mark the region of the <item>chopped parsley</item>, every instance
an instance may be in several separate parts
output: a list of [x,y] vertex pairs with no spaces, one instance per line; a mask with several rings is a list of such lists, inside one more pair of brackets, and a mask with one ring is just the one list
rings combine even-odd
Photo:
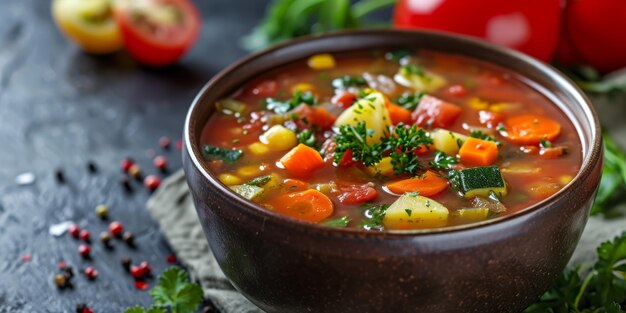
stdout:
[[365,218],[361,224],[362,227],[368,230],[383,230],[383,226],[382,223],[385,216],[386,212],[390,205],[388,204],[373,205],[371,204],[365,204],[361,206],[364,210],[364,216]]
[[204,145],[203,150],[205,157],[211,160],[221,160],[227,163],[233,163],[239,160],[243,155],[243,151],[239,149],[229,149],[208,145]]
[[313,105],[317,103],[317,98],[309,91],[302,92],[301,90],[296,90],[290,99],[284,101],[278,100],[274,98],[266,98],[265,101],[266,108],[273,111],[278,114],[284,114],[301,104]]
[[458,160],[453,156],[447,155],[445,152],[437,150],[435,153],[435,156],[433,160],[429,162],[430,167],[435,170],[444,170],[449,169],[451,168],[453,164],[457,164]]
[[331,220],[321,223],[324,225],[332,227],[338,227],[340,228],[347,227],[348,224],[350,220],[348,216],[343,216],[343,217],[336,219]]
[[395,174],[402,174],[404,173],[413,174],[422,168],[415,152],[422,147],[432,144],[433,142],[429,135],[422,129],[414,125],[410,127],[405,127],[404,123],[399,123],[393,130],[392,134],[390,136],[382,138],[382,144],[384,151],[388,151]]
[[506,130],[506,128],[504,124],[503,123],[499,123],[496,128],[497,131],[501,132],[505,132]]
[[298,142],[314,148],[316,147],[315,133],[311,130],[309,129],[305,129],[297,134],[297,136]]
[[361,76],[346,75],[339,77],[332,80],[332,86],[336,89],[346,89],[350,87],[356,87],[368,85],[367,84],[366,80]]
[[414,64],[407,64],[400,67],[400,74],[403,76],[407,76],[414,75],[422,77],[426,77],[426,74],[421,66]]
[[347,150],[351,150],[353,159],[362,161],[367,166],[371,166],[377,164],[382,158],[382,146],[376,143],[370,145],[367,142],[367,137],[372,137],[374,132],[370,129],[367,129],[365,121],[360,121],[355,125],[341,125],[338,130],[339,132],[335,137],[336,146],[334,154],[334,163],[339,164]]
[[408,110],[414,110],[418,105],[424,95],[424,93],[423,92],[419,92],[413,93],[406,92],[401,95],[395,99],[394,100],[393,102],[398,105],[399,105]]
[[409,58],[412,54],[411,50],[406,49],[399,49],[401,50],[397,50],[385,53],[385,58],[390,61],[394,61],[399,63],[404,59]]
[[501,146],[503,144],[494,137],[483,132],[479,130],[472,130],[470,133],[470,137],[471,137],[487,141],[490,141],[496,143],[497,146]]
[[543,148],[551,148],[552,146],[552,145],[551,141],[547,140],[546,138],[542,138],[540,141],[540,147]]
[[405,211],[409,217],[412,215],[412,210],[410,209],[405,209]]

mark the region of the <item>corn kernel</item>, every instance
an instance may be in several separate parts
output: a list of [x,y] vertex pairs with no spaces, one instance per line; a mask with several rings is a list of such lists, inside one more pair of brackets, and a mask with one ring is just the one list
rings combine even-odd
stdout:
[[256,155],[263,155],[270,151],[268,146],[264,144],[259,142],[256,142],[249,145],[248,148],[250,152]]
[[476,97],[472,97],[468,102],[468,104],[472,109],[477,110],[484,110],[488,108],[489,106],[489,104],[487,102],[480,99]]
[[313,69],[318,70],[322,70],[334,68],[336,64],[334,57],[330,54],[317,54],[312,56],[311,56],[308,61],[308,66]]
[[220,174],[218,178],[222,183],[228,186],[237,185],[242,183],[242,180],[238,177],[234,175],[230,174]]
[[298,83],[291,88],[291,92],[294,93],[297,91],[304,92],[309,92],[314,93],[316,89],[312,84],[306,83]]
[[315,185],[315,189],[325,194],[330,194],[332,190],[332,188],[331,184],[327,183],[321,183]]
[[248,177],[252,177],[259,176],[262,172],[258,165],[250,165],[248,166],[244,166],[240,167],[237,171],[238,176]]
[[286,150],[290,149],[294,147],[298,144],[298,140],[296,134],[292,131],[281,125],[274,125],[263,134],[259,138],[261,142],[265,144],[272,150]]
[[500,112],[517,110],[521,108],[521,105],[517,103],[513,103],[501,102],[503,103],[498,103],[492,104],[489,108],[491,111],[496,112]]
[[242,135],[243,133],[243,129],[240,127],[233,127],[235,128],[231,128],[228,130],[230,134],[235,135]]
[[380,162],[372,166],[367,167],[366,170],[369,175],[374,176],[379,175],[388,176],[393,174],[393,166],[391,163],[391,158],[389,157],[383,157]]
[[573,177],[570,175],[561,175],[558,180],[563,185],[565,185],[572,181]]

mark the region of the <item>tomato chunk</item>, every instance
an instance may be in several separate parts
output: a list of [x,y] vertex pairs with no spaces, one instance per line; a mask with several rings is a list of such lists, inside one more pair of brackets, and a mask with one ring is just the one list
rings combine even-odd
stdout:
[[339,200],[342,204],[361,204],[366,202],[371,201],[377,198],[378,194],[377,190],[369,184],[365,184],[363,185],[354,185],[342,187],[339,188],[340,192],[337,196]]
[[462,111],[460,107],[432,96],[425,95],[422,98],[417,108],[412,114],[412,118],[415,123],[420,126],[434,127],[439,128],[444,128],[452,124]]

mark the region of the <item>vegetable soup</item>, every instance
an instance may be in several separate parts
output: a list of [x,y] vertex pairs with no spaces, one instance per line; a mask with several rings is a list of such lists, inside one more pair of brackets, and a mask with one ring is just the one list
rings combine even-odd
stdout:
[[248,83],[227,98],[219,101],[202,134],[201,143],[205,161],[221,182],[243,197],[265,208],[293,218],[334,227],[349,227],[370,230],[423,229],[471,223],[515,212],[548,198],[569,183],[580,168],[582,155],[580,141],[575,128],[563,112],[544,95],[527,84],[518,75],[490,64],[460,56],[436,52],[400,50],[342,54],[319,54],[265,74]]

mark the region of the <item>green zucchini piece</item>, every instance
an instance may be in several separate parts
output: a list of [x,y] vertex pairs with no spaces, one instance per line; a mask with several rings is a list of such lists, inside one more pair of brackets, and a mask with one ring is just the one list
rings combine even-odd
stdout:
[[463,193],[464,197],[470,199],[479,196],[489,198],[492,192],[496,194],[500,198],[506,196],[507,192],[507,186],[498,167],[496,166],[487,166],[483,167],[477,167],[460,170],[458,175],[460,191]]
[[457,210],[454,215],[460,218],[471,221],[476,221],[485,220],[489,216],[490,210],[490,209],[485,207],[482,207],[478,208],[465,208]]
[[264,188],[252,185],[249,185],[245,184],[243,185],[234,185],[230,187],[231,189],[243,197],[249,200],[252,200],[259,196],[263,193],[264,189]]

